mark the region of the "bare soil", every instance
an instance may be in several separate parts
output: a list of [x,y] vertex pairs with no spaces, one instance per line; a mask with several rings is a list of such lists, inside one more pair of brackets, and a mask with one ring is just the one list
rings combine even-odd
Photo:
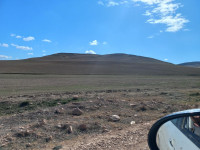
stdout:
[[[3,85],[1,84],[0,89],[5,89],[11,92],[10,95],[2,94],[0,98],[0,149],[12,150],[27,149],[67,149],[71,150],[80,149],[125,149],[144,150],[148,149],[147,140],[147,134],[152,124],[159,118],[172,112],[193,108],[199,108],[200,104],[200,86],[198,77],[177,76],[163,77],[143,77],[117,76],[113,77],[103,76],[91,76],[90,80],[85,81],[86,77],[82,76],[63,78],[63,76],[56,76],[58,82],[64,81],[73,82],[73,85],[90,85],[91,81],[92,85],[89,89],[79,88],[72,91],[55,90],[50,92],[46,91],[38,92],[27,92],[31,85],[25,83],[22,74],[21,79],[11,82],[11,75],[7,79],[4,75]],[[18,93],[11,93],[14,83],[23,84],[23,90]],[[55,80],[48,84],[49,80],[43,79],[37,76],[37,80],[42,81],[47,86],[57,85]],[[120,121],[114,123],[109,119],[111,115],[116,115],[120,116]],[[72,111],[76,108],[78,108],[82,111],[82,115],[73,115]],[[36,78],[29,77],[29,83],[36,81]],[[103,81],[105,85],[99,88],[99,81]],[[121,84],[126,85],[130,84],[133,86],[121,86]],[[43,85],[39,81],[38,85]],[[33,86],[37,88],[37,83]],[[73,128],[70,131],[69,127]],[[76,77],[77,82],[74,81]]]

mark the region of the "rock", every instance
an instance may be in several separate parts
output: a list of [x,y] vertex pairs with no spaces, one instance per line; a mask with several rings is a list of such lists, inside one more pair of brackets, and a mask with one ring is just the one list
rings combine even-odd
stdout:
[[56,126],[58,127],[57,128],[64,130],[69,128],[70,125],[68,124],[60,124]]
[[115,122],[120,121],[120,117],[117,115],[112,115],[111,117],[110,115],[109,121],[111,121]]
[[64,112],[64,108],[58,108],[60,109],[56,109],[54,113],[57,114],[63,114]]
[[40,121],[39,119],[39,124],[42,126],[47,124],[47,120],[45,119],[41,119]]
[[67,131],[69,134],[73,133],[73,127],[71,126],[69,126],[67,130]]
[[27,148],[32,146],[31,145],[29,142],[27,145],[26,143],[26,146]]
[[105,133],[110,131],[105,127],[102,127],[102,133]]
[[49,142],[53,139],[51,135],[50,137],[48,137],[44,140],[47,142]]
[[131,124],[132,125],[136,123],[135,121],[131,121],[130,125]]
[[32,131],[26,130],[22,130],[18,132],[14,135],[17,137],[26,137],[31,135],[34,134]]
[[130,104],[131,107],[134,108],[138,105],[136,104]]
[[52,149],[54,150],[58,150],[62,149],[62,145],[58,145],[60,146],[56,146]]
[[72,99],[73,100],[78,100],[79,96],[78,95],[74,95]]
[[83,114],[83,111],[78,108],[74,108],[72,112],[72,116],[73,115],[79,116]]
[[67,132],[67,133],[71,134],[69,133],[73,133],[73,127],[70,125],[66,123],[67,124],[58,124],[56,127],[62,130],[66,130]]
[[78,128],[82,131],[86,131],[87,129],[87,125],[85,124],[81,124],[81,126],[80,124]]
[[[43,126],[47,124],[47,120],[46,119],[42,119],[40,120],[35,124],[28,126],[31,128],[38,128]],[[21,129],[23,129],[22,127]]]

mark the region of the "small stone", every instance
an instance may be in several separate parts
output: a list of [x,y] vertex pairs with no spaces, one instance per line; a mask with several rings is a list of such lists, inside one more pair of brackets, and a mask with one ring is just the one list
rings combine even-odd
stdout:
[[59,124],[55,127],[60,128],[62,128],[62,126],[63,125]]
[[72,112],[72,116],[73,115],[79,116],[83,114],[83,111],[78,108],[74,108]]
[[31,144],[29,142],[27,145],[26,143],[26,147],[31,147]]
[[72,126],[69,126],[67,130],[67,131],[69,134],[73,133],[73,129]]
[[136,123],[135,121],[131,121],[130,125],[131,124],[132,125]]
[[137,104],[131,104],[129,105],[133,108],[137,106]]
[[39,123],[41,126],[47,124],[47,120],[45,119],[41,119],[43,120],[39,120]]
[[74,95],[72,99],[73,100],[78,100],[79,96],[78,95]]
[[51,135],[50,137],[48,137],[44,140],[47,142],[49,142],[53,139]]
[[117,115],[112,115],[111,117],[110,115],[109,121],[111,121],[115,122],[120,121],[120,117]]
[[54,150],[58,150],[62,149],[62,145],[58,145],[60,146],[56,146],[52,149]]
[[105,128],[105,129],[102,130],[103,133],[109,132],[109,130]]
[[60,109],[56,109],[54,113],[57,114],[63,114],[64,112],[64,108],[58,108]]
[[68,124],[60,124],[58,125],[57,126],[57,127],[63,130],[68,129],[70,125]]

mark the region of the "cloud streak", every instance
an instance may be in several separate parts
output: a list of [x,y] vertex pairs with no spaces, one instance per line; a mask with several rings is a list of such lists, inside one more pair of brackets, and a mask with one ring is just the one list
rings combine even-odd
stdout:
[[35,38],[31,36],[23,38],[24,41],[30,41],[35,40]]
[[52,41],[48,39],[44,39],[41,41],[51,43]]
[[9,45],[5,43],[3,43],[1,44],[0,42],[0,47],[7,47],[5,48],[9,47]]
[[88,50],[84,52],[87,54],[95,54],[97,53],[92,50]]
[[32,47],[24,46],[20,46],[15,44],[11,44],[11,46],[16,47],[14,48],[19,49],[27,51],[33,50],[33,48]]
[[27,53],[27,55],[33,55],[33,53]]
[[119,1],[113,0],[109,0],[105,2],[103,1],[98,1],[98,4],[103,6],[112,7],[121,5],[126,4],[130,3],[129,2],[128,0],[123,0]]
[[0,54],[0,59],[11,59],[12,57],[11,56],[1,55]]

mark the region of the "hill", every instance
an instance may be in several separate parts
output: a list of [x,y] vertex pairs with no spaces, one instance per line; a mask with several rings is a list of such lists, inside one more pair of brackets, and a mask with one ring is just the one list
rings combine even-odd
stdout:
[[196,61],[198,62],[188,62],[180,64],[178,65],[190,67],[200,68],[200,61]]
[[8,73],[31,74],[66,74],[71,75],[75,74],[80,75],[86,74],[87,75],[96,74],[101,75],[105,74],[112,75],[110,74],[123,75],[132,75],[130,74],[137,75],[200,75],[200,69],[195,68],[191,68],[180,66],[175,65],[151,58],[139,56],[124,54],[95,55],[87,54],[63,53],[59,53],[51,55],[42,57],[20,60],[6,60],[0,61],[0,73]]

